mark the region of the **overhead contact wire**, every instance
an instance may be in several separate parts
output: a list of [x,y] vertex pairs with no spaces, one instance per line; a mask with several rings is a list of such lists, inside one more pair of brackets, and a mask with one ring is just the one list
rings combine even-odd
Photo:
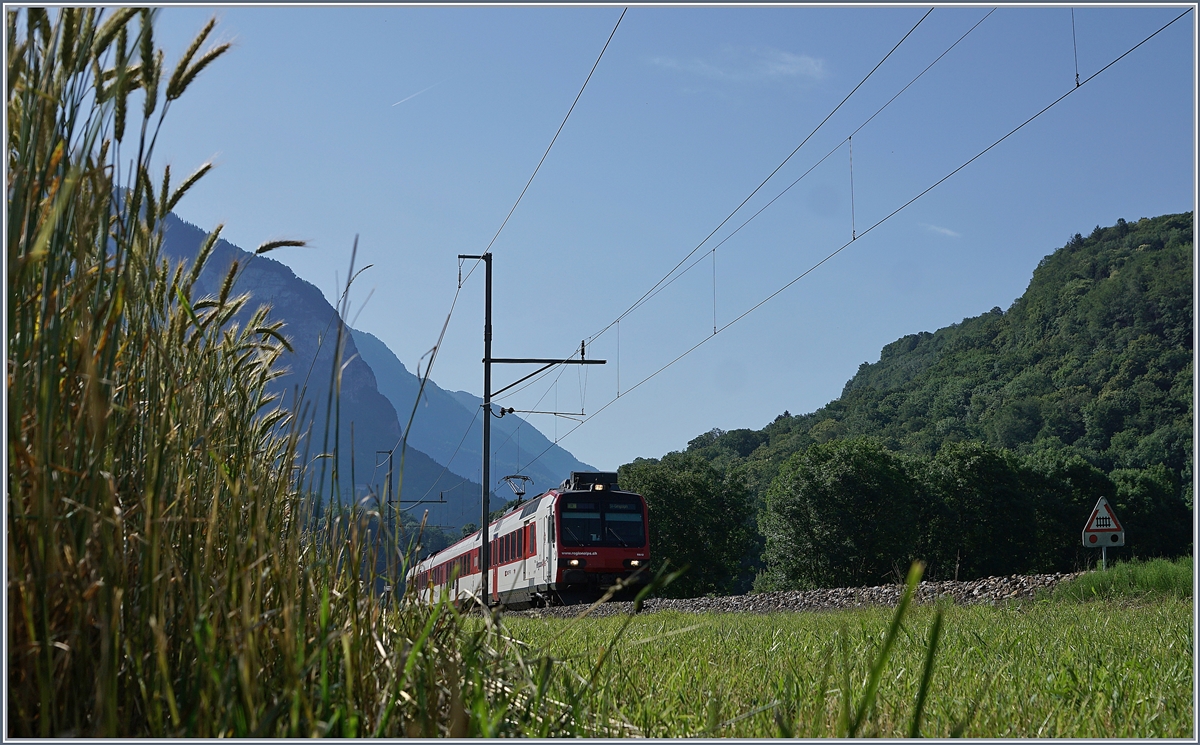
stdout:
[[[858,89],[862,87],[883,64],[933,11],[932,7],[843,99],[765,179],[699,243],[637,301],[619,316],[617,320],[621,320],[638,307],[664,282],[665,282],[693,255],[762,189],[794,156],[841,108]],[[600,331],[590,337],[590,342],[613,326],[616,320]]]
[[[615,320],[587,339],[590,343],[614,326],[619,326],[619,322],[638,307],[651,299],[693,268],[699,259],[680,272],[675,272],[710,239],[770,180],[882,65],[932,12],[932,7],[825,118],[720,224],[670,271]],[[737,228],[713,247],[714,276],[713,281],[714,334],[717,333],[716,302],[715,251],[794,186],[842,146],[839,144]],[[996,9],[992,10],[981,19],[932,62],[901,90],[856,129],[855,134],[872,120],[927,71],[968,35]],[[546,376],[540,375],[521,387],[504,395],[508,397],[534,384]],[[619,372],[618,368],[618,398],[622,395],[619,385]]]
[[[928,65],[906,85],[866,120],[855,129],[847,139],[840,142],[812,166],[770,200],[714,246],[714,251],[719,248],[736,235],[751,222],[799,183],[850,140],[853,135],[857,134],[962,41],[996,10],[993,8]],[[687,273],[703,258],[701,257],[649,294],[641,303],[647,302]],[[606,331],[607,327],[592,338],[595,339]]]
[[478,416],[481,407],[475,407],[475,413],[454,451],[443,467],[437,478],[434,479],[433,484],[419,499],[424,500],[432,491],[438,482],[448,469],[450,464],[457,455],[460,450],[462,445],[465,440]]
[[[864,128],[957,46],[997,9],[993,8],[981,18],[924,68],[919,73],[861,124],[844,140],[840,142],[819,160],[720,241],[713,247],[714,271],[714,335],[718,332],[715,315],[715,252],[779,199],[787,193],[836,152],[856,134]],[[680,272],[676,273],[664,283],[662,281],[638,302],[644,304],[685,275],[702,260],[702,255]],[[615,324],[619,333],[619,321],[635,308],[631,307],[615,321],[593,336],[590,340],[596,339]],[[512,395],[545,377],[539,376],[532,381],[504,396]],[[618,399],[623,395],[619,383],[619,340],[618,343]]]
[[[600,53],[562,122],[522,191],[494,236],[483,253],[488,253],[514,212],[537,174],[582,95],[622,20],[628,8],[624,8]],[[437,343],[433,349],[430,362],[418,392],[417,403],[419,401],[434,364],[455,309],[463,284],[471,275],[480,262],[478,258],[463,278],[460,264],[458,285]],[[408,426],[395,446],[402,447],[402,461],[407,442]],[[414,404],[408,423],[410,428],[418,405]]]
[[[1081,82],[1079,86],[1072,88],[961,165],[866,229],[860,238],[886,222],[922,197],[1042,115],[1092,80],[1191,12],[1193,8],[1189,8]],[[856,241],[852,240],[839,247],[783,286],[720,328],[717,333],[722,332],[753,312],[840,253]],[[697,343],[628,389],[625,393],[630,392],[664,371],[715,337],[715,334],[703,338]],[[619,397],[609,401],[555,441],[564,439],[617,401]],[[530,466],[551,449],[547,448],[531,461]]]
[[[488,253],[509,220],[530,186],[560,134],[598,66],[615,34],[628,8],[626,7],[622,12],[589,73],[567,113],[519,196],[483,253]],[[468,279],[480,261],[478,259],[467,274]]]

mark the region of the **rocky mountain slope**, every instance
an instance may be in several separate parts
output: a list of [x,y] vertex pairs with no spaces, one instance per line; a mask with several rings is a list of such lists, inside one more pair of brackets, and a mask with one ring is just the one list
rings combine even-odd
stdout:
[[[299,412],[311,436],[306,445],[309,461],[326,448],[339,447],[339,496],[343,501],[383,490],[387,470],[386,455],[376,451],[396,449],[400,443],[400,425],[393,403],[379,391],[377,375],[360,355],[353,336],[346,328],[342,358],[349,361],[343,369],[339,400],[333,406],[330,397],[338,324],[337,313],[317,287],[299,278],[285,265],[266,256],[257,256],[219,239],[196,285],[197,296],[217,293],[233,262],[238,262],[240,273],[232,292],[251,294],[250,310],[266,303],[272,307],[272,318],[285,321],[283,332],[295,351],[284,355],[283,363],[289,371],[271,384],[289,407]],[[480,485],[451,472],[444,465],[410,444],[406,452],[400,497],[405,500],[436,499],[444,492],[447,504],[409,505],[418,516],[424,508],[430,508],[430,524],[456,526],[477,520]],[[164,219],[164,254],[172,261],[192,261],[208,233],[170,213]],[[326,493],[331,482],[332,462],[326,465]],[[325,424],[336,419],[341,425],[336,428]],[[399,468],[399,450],[394,461]]]

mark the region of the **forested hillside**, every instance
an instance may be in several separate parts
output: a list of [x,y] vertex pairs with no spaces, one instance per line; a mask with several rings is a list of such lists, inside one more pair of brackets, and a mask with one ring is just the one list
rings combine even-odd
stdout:
[[[845,525],[885,517],[869,499],[855,507],[839,501],[838,490],[888,500],[896,489],[910,490],[921,536],[883,548],[874,537],[839,560],[860,567],[848,573],[829,570],[824,577],[867,581],[905,554],[927,559],[940,574],[1033,569],[1067,569],[1090,556],[1074,549],[1088,509],[1101,494],[1114,500],[1128,530],[1129,551],[1140,555],[1180,553],[1191,541],[1193,384],[1192,213],[1099,226],[1086,238],[1079,234],[1040,262],[1025,293],[1006,311],[998,308],[939,330],[908,335],[883,348],[879,362],[862,364],[839,398],[809,415],[782,415],[761,430],[710,431],[690,441],[687,450],[749,485],[749,513],[759,515],[759,537],[773,587],[823,583],[823,578],[776,572],[789,551],[810,550],[794,531],[802,512],[815,531],[838,531],[837,523],[821,524],[812,497],[820,491]],[[1030,529],[1029,541],[985,549],[990,523],[1015,509]],[[989,553],[1017,552],[1029,561],[993,560]],[[803,493],[800,506],[785,504]]]

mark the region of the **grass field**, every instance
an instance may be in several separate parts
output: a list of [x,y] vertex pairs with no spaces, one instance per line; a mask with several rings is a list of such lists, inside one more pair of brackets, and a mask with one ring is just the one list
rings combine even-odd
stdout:
[[1075,580],[1057,587],[1052,595],[1053,599],[1082,601],[1103,600],[1129,600],[1175,598],[1191,598],[1193,591],[1193,560],[1190,556],[1173,560],[1161,559],[1120,562],[1113,565],[1106,571],[1093,571],[1082,575]]
[[[1167,598],[1140,602],[1032,602],[999,607],[943,607],[944,619],[919,731],[926,737],[1194,737],[1192,599]],[[635,618],[610,650],[596,693],[606,700],[612,719],[623,719],[647,736],[763,737],[790,734],[801,737],[833,736],[844,732],[843,706],[861,702],[869,670],[895,611],[875,608],[850,611],[756,615],[659,613]],[[936,608],[919,607],[909,610],[883,673],[877,698],[859,734],[892,737],[909,735]],[[624,622],[619,618],[563,620],[506,618],[503,627],[514,637],[563,661],[559,678],[586,677]]]

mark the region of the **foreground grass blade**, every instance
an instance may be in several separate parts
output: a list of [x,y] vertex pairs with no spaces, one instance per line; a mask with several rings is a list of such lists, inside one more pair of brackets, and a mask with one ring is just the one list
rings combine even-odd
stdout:
[[881,679],[904,618],[910,605],[917,586],[923,573],[924,567],[920,562],[914,562],[910,569],[902,596],[891,621],[883,643],[870,670],[866,690],[848,725],[847,734],[852,737],[857,735],[874,705]]
[[921,682],[916,702],[914,708],[912,723],[909,732],[909,737],[915,738],[920,736],[921,720],[933,675],[935,657],[943,623],[944,613],[942,609],[938,609],[931,629],[924,662]]

